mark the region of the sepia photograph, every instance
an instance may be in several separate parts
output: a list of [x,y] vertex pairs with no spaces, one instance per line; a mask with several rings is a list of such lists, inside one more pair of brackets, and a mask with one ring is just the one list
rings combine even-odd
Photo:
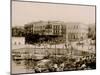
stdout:
[[96,6],[94,5],[88,5],[74,4],[45,2],[28,1],[12,0],[11,3],[12,3],[11,6],[11,74],[30,74],[43,73],[56,72],[73,71],[92,70],[96,70]]

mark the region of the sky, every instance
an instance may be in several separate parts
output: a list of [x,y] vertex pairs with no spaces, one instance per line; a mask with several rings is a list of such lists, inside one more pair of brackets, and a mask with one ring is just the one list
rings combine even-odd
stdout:
[[72,5],[68,5],[58,4],[42,3],[27,2],[23,2],[13,1],[12,4],[12,26],[24,26],[26,24],[31,22],[43,20],[44,21],[57,21],[72,22],[78,22],[82,23],[89,24],[95,23],[95,6],[88,6]]

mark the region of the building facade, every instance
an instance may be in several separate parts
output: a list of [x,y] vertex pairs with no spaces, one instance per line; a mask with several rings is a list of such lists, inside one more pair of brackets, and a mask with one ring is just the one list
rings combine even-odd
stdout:
[[88,30],[88,26],[84,25],[86,24],[76,23],[66,23],[66,40],[73,41],[86,39],[87,37]]
[[90,24],[88,28],[88,38],[92,38],[90,39],[94,40],[96,39],[96,25],[94,24]]
[[62,26],[63,22],[55,21],[37,21],[39,22],[35,22],[27,24],[24,26],[26,33],[30,33],[42,35],[63,35],[65,31],[65,25],[63,25]]
[[[57,21],[37,21],[39,22],[34,22],[27,24],[24,26],[26,34],[26,38],[28,34],[30,37],[28,37],[29,39],[33,39],[33,40],[37,38],[38,39],[44,38],[44,39],[48,41],[49,40],[53,40],[53,42],[55,37],[57,40],[64,40],[63,36],[65,36],[66,32],[66,27],[63,22]],[[30,34],[31,35],[33,35],[33,36],[33,38],[31,38]],[[35,35],[39,35],[36,37],[34,35]],[[41,38],[38,38],[39,37]]]
[[25,46],[25,37],[12,37],[12,51],[14,49],[18,49],[26,47]]
[[84,24],[78,23],[67,23],[60,21],[37,21],[39,22],[35,22],[27,24],[25,26],[24,25],[26,34],[30,33],[34,34],[45,35],[49,35],[61,37],[60,39],[63,39],[65,42],[65,40],[68,41],[74,41],[78,40],[85,39],[87,38],[88,28],[88,26]]

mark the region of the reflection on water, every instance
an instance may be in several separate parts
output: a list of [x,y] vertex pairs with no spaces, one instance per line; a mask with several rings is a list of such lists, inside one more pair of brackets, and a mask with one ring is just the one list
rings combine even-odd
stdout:
[[15,73],[13,74],[18,73],[34,73],[34,67],[36,63],[36,61],[30,60],[26,60],[28,59],[24,60],[13,60],[12,63],[12,73]]

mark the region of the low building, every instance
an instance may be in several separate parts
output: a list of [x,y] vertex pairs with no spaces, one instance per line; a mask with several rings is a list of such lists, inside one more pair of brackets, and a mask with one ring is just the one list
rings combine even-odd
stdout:
[[15,59],[21,59],[22,57],[21,56],[23,55],[22,52],[26,53],[24,52],[26,51],[21,48],[25,48],[25,37],[12,37],[12,58]]
[[12,49],[21,48],[25,46],[25,37],[12,37]]

